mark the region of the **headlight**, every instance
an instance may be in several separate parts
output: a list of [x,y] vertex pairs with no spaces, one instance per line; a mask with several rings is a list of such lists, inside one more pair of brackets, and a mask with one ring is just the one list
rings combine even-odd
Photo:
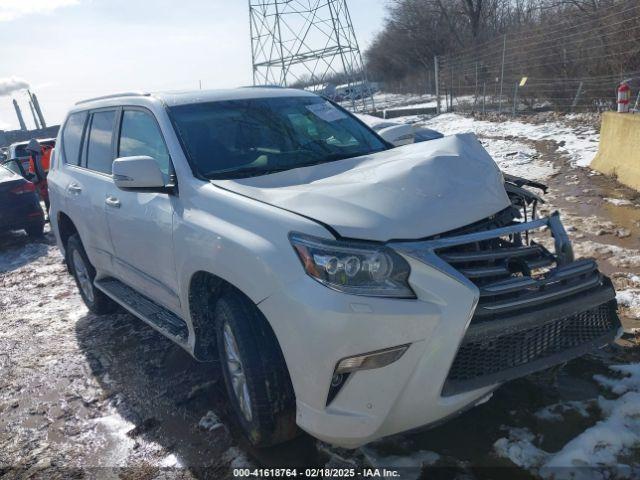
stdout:
[[408,284],[410,268],[406,260],[389,248],[352,241],[331,241],[292,232],[289,238],[299,257],[307,274],[324,285],[336,290],[356,295],[383,297],[415,298],[415,294]]

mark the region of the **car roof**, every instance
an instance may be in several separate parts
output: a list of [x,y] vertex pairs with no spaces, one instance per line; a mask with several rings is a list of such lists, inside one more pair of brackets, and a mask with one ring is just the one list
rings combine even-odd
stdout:
[[[27,140],[25,141],[15,142],[10,145],[11,146],[6,148],[8,148],[26,145],[28,145],[31,140]],[[57,141],[55,137],[52,137],[48,138],[37,138],[38,142],[42,143],[47,142],[53,142]]]
[[76,103],[77,107],[75,110],[92,108],[94,103],[98,103],[103,107],[107,101],[110,105],[118,105],[128,98],[155,98],[169,106],[173,106],[220,101],[265,98],[298,97],[315,97],[316,95],[310,92],[302,90],[278,87],[242,87],[231,89],[201,90],[173,91],[147,93],[141,92],[128,92],[103,96],[85,100]]
[[243,87],[243,88],[216,90],[199,90],[179,92],[154,93],[153,95],[165,102],[168,106],[173,106],[187,104],[212,102],[216,101],[235,100],[262,98],[301,97],[315,97],[313,93],[307,91],[295,89],[275,87]]

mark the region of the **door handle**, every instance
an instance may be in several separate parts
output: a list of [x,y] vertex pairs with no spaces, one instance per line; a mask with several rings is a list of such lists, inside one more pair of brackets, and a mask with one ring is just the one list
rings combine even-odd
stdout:
[[105,204],[110,207],[115,208],[120,208],[121,204],[119,200],[117,198],[110,196],[105,199]]
[[82,187],[76,183],[72,183],[68,185],[68,190],[70,193],[79,194],[82,192]]

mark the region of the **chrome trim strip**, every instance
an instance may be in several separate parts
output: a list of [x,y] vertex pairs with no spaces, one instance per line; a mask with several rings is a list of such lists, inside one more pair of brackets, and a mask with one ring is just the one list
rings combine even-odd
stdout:
[[538,293],[534,296],[527,298],[515,300],[508,302],[493,303],[481,306],[484,310],[488,310],[494,312],[498,312],[511,309],[515,307],[524,307],[528,305],[537,303],[555,298],[559,296],[564,296],[594,287],[600,284],[601,280],[600,276],[597,276],[587,282],[582,283],[565,288],[546,293]]

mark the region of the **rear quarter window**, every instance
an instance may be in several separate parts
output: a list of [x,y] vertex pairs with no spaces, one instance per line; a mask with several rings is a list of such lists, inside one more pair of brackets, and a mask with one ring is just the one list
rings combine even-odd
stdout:
[[84,127],[87,117],[87,112],[78,112],[70,115],[65,125],[62,135],[62,157],[65,163],[78,166],[80,157],[80,149]]

